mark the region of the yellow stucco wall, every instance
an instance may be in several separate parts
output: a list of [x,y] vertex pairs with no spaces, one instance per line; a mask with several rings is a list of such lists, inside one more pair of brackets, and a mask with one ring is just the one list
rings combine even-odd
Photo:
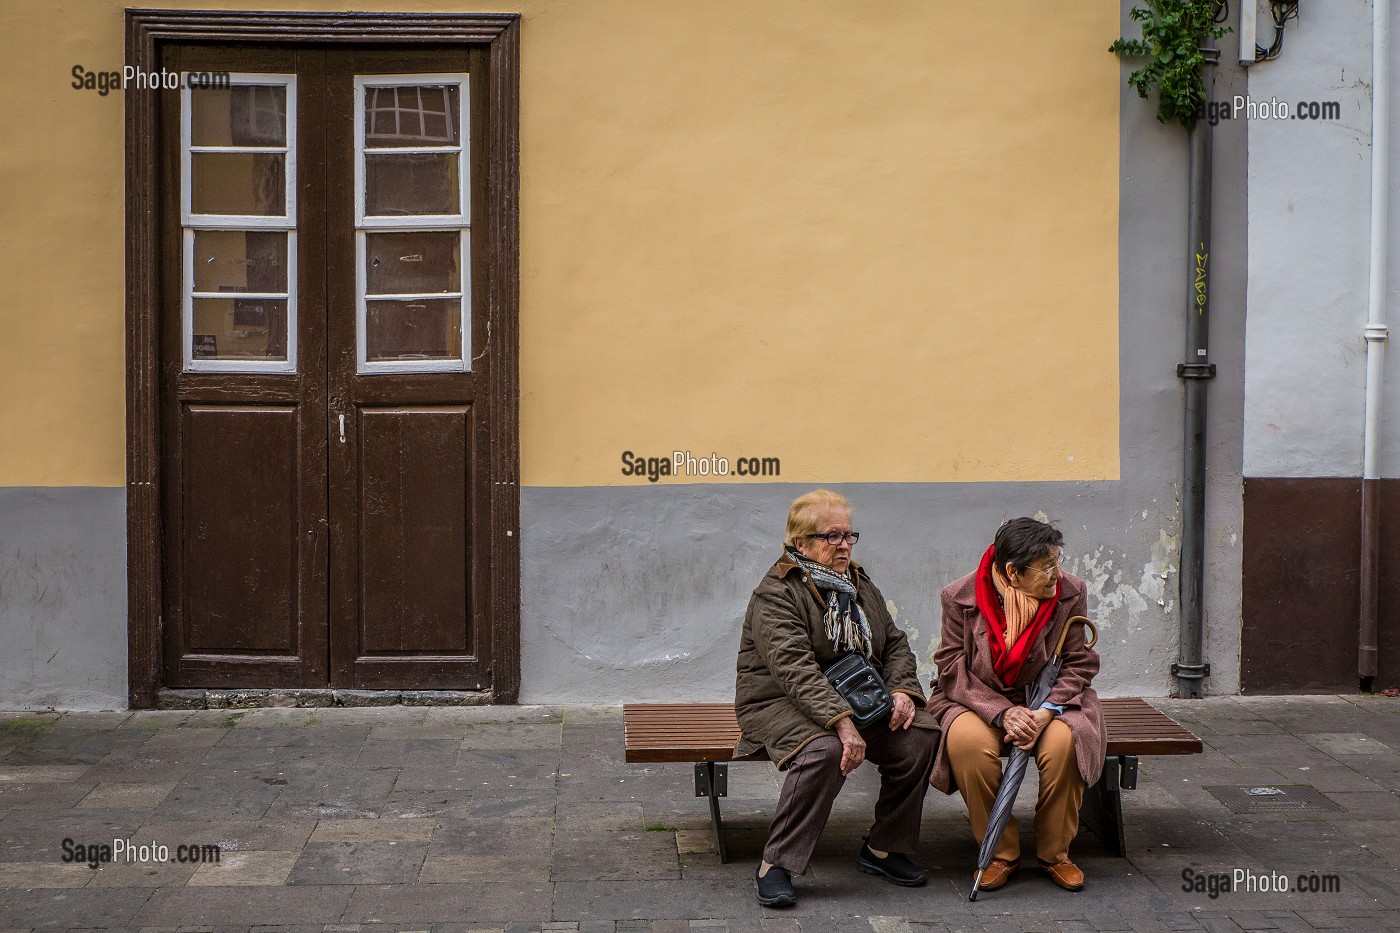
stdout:
[[[1000,3],[714,0],[688,4],[638,0],[528,0],[518,3],[348,4],[351,9],[522,11],[522,481],[528,485],[636,484],[646,479],[621,475],[621,451],[668,458],[674,450],[781,458],[783,482],[1113,479],[1118,477],[1118,63],[1104,50],[1118,32],[1119,5],[1103,0],[1054,6],[1028,0]],[[123,56],[123,5],[108,0],[56,3],[0,3],[0,77],[6,85],[6,128],[0,135],[0,276],[8,287],[0,312],[0,486],[121,485],[124,481],[123,278],[123,121],[121,97],[72,90],[70,68],[119,69]],[[346,3],[240,1],[189,8],[345,9]]]

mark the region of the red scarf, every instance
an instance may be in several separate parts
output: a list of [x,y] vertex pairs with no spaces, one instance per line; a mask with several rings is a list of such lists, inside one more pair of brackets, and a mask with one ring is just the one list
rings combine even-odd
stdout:
[[980,563],[975,580],[976,605],[988,623],[987,628],[994,669],[1006,686],[1014,686],[1033,645],[1052,617],[1060,596],[1060,581],[1056,581],[1054,597],[1042,601],[1033,620],[1009,649],[1005,642],[1006,620],[992,577],[995,556],[994,547],[989,546]]

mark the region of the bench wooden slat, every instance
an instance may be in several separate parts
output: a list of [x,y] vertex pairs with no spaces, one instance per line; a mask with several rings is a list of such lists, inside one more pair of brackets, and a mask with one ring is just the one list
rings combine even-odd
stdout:
[[[735,760],[732,752],[740,734],[732,703],[710,704],[628,704],[624,706],[626,761],[631,762],[686,762]],[[1199,738],[1139,698],[1112,698],[1102,700],[1109,755],[1175,755],[1200,753],[1203,747]],[[765,755],[760,752],[746,760],[764,759]]]

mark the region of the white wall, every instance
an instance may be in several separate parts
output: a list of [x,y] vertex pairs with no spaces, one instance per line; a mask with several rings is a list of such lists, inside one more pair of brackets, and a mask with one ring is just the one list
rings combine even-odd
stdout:
[[[1254,102],[1339,101],[1340,120],[1248,120],[1248,227],[1249,235],[1244,456],[1244,475],[1262,477],[1360,476],[1361,469],[1368,275],[1369,189],[1371,165],[1371,3],[1303,3],[1300,20],[1288,25],[1282,57],[1255,65],[1248,70],[1248,97]],[[1387,403],[1394,425],[1400,422],[1400,372],[1392,365],[1387,385]],[[1400,469],[1400,431],[1386,430],[1386,464]],[[1395,282],[1399,238],[1392,232],[1391,273]],[[1273,30],[1263,31],[1268,3],[1261,3],[1261,44],[1271,40]]]

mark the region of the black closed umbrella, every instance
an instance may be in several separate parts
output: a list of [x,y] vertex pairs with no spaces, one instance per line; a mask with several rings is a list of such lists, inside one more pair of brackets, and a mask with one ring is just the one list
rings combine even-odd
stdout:
[[[992,861],[995,850],[1008,821],[1027,768],[1030,752],[1013,745],[989,818],[985,834],[979,852],[978,867],[969,900],[976,901],[982,876]],[[1063,646],[1070,626],[1077,622],[1084,624],[1091,633],[1086,645],[1091,648],[1097,641],[1097,630],[1092,621],[1083,616],[1073,616],[1067,620],[1060,634],[1054,653],[1031,684],[1026,687],[1026,707],[1032,710],[1038,709],[1048,698],[1061,671]]]

